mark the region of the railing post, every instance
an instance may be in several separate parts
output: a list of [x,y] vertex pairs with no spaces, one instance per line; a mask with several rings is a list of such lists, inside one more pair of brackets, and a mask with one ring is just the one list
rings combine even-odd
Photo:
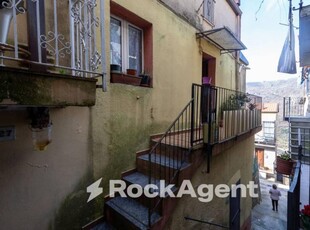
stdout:
[[214,135],[210,132],[212,132],[212,99],[213,99],[211,95],[213,93],[211,85],[207,85],[206,88],[208,92],[207,94],[208,96],[207,103],[208,109],[207,107],[208,115],[208,123],[209,121],[208,128],[208,135],[207,152],[207,173],[210,173],[210,164],[212,151],[211,140],[211,135]]
[[196,85],[192,84],[192,99],[191,110],[190,127],[191,127],[190,134],[190,143],[191,147],[193,146],[194,138],[194,125],[195,109],[195,86]]
[[286,107],[285,102],[286,100],[284,96],[283,99],[283,119],[285,122],[286,116],[285,112],[286,108],[285,110]]
[[[27,13],[28,27],[27,27],[29,38],[28,44],[30,53],[31,53],[30,60],[33,61],[41,63],[45,63],[47,62],[46,55],[46,48],[42,48],[40,42],[41,44],[41,35],[45,35],[45,2],[41,0],[35,1],[27,0]],[[35,64],[31,64],[31,70],[46,71],[46,67],[42,65]]]

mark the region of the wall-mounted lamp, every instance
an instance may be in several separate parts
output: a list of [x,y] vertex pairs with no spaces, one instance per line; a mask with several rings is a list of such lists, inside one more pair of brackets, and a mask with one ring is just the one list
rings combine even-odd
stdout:
[[45,107],[31,107],[30,109],[29,107],[29,112],[31,120],[31,125],[30,123],[31,128],[33,145],[35,150],[41,151],[45,150],[47,146],[52,140],[51,136],[52,130],[52,123],[50,120],[49,108]]

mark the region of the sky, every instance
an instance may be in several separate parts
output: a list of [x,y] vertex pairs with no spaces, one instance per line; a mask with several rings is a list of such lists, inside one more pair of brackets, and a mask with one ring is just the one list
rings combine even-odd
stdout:
[[[289,0],[241,0],[242,19],[241,30],[241,41],[246,45],[247,49],[242,52],[248,60],[250,70],[247,71],[247,82],[267,81],[276,80],[286,80],[290,78],[295,78],[300,76],[299,59],[298,29],[294,30],[296,39],[295,40],[295,49],[297,65],[297,74],[290,74],[278,73],[277,70],[278,61],[289,29],[288,26],[282,25],[279,23],[288,24]],[[293,11],[294,26],[299,26],[299,11]],[[299,8],[299,0],[292,0],[292,7]],[[303,0],[303,6],[310,5],[310,0]]]

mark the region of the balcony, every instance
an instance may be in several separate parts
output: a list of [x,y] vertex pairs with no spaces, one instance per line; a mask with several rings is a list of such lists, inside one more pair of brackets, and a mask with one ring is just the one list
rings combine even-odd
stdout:
[[104,78],[103,59],[104,49],[100,49],[104,43],[103,28],[100,28],[100,7],[103,7],[103,0],[71,0],[67,1],[55,0],[50,1],[34,0],[7,0],[2,2],[0,13],[0,106],[91,106],[95,104],[96,92],[96,83],[98,78]]
[[283,119],[289,122],[289,149],[291,153],[293,159],[298,159],[299,146],[303,149],[301,150],[302,155],[301,159],[303,163],[309,164],[310,154],[310,143],[309,139],[310,135],[310,121],[309,117],[308,106],[309,102],[307,97],[300,97],[296,98],[284,98],[283,101],[284,104],[283,109]]
[[204,142],[213,145],[224,143],[242,136],[245,134],[250,133],[255,129],[261,129],[261,118],[262,98],[254,95],[223,88],[205,85],[202,88],[202,98],[201,96],[202,104],[202,119],[204,134]]
[[288,121],[291,119],[305,118],[307,115],[308,101],[306,97],[294,97],[296,98],[288,97],[284,97],[283,100],[283,120]]
[[263,121],[262,124],[262,131],[261,131],[255,135],[255,143],[262,145],[275,146],[276,142],[276,122],[274,121]]

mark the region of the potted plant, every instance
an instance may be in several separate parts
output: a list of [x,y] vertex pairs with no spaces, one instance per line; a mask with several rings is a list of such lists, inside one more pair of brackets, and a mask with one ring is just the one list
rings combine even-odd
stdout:
[[[8,0],[0,0],[0,43],[1,43],[5,44],[7,40],[7,36],[9,31],[11,20],[13,17],[13,10],[12,3]],[[24,2],[24,0],[22,0],[15,6],[16,12],[16,14],[23,13],[25,13]]]
[[309,230],[310,230],[310,205],[304,205],[304,209],[302,209],[300,215],[302,223],[304,229]]
[[121,66],[117,64],[111,64],[110,67],[110,71],[113,72],[121,72]]
[[149,86],[150,84],[150,75],[146,73],[141,73],[143,74],[139,74],[139,77],[143,78],[141,80],[141,86]]
[[290,152],[286,151],[285,152],[277,156],[276,161],[276,170],[277,172],[282,174],[289,175],[292,173],[292,169],[293,169],[294,162],[291,158]]

